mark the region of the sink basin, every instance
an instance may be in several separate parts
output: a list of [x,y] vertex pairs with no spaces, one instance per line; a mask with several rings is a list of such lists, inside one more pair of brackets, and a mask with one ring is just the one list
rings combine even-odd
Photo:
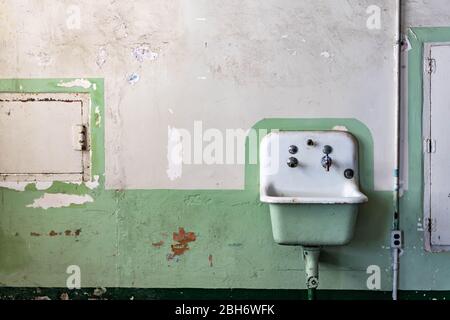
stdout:
[[295,132],[273,132],[263,138],[260,148],[260,201],[269,204],[274,240],[279,244],[286,245],[319,246],[346,244],[352,239],[359,205],[369,200],[359,189],[358,144],[354,136],[347,132],[341,131],[297,131]]

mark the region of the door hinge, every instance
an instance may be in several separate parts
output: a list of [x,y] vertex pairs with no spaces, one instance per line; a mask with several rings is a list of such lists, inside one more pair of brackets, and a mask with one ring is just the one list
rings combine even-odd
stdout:
[[85,125],[74,125],[72,128],[73,146],[74,150],[80,151],[84,151],[87,150],[87,129]]
[[435,153],[436,151],[436,141],[434,139],[426,138],[424,141],[424,149],[426,153]]
[[436,60],[433,58],[427,58],[427,70],[428,74],[431,74],[435,72],[436,70]]

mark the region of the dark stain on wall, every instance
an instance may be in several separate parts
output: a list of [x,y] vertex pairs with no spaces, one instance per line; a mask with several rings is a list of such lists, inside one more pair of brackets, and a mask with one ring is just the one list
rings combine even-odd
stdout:
[[81,231],[81,229],[77,229],[73,231],[71,230],[66,230],[63,232],[59,232],[52,230],[47,234],[43,234],[36,232],[30,232],[30,236],[34,237],[38,237],[47,235],[51,237],[60,236],[64,235],[67,236],[72,236],[77,237],[80,235]]

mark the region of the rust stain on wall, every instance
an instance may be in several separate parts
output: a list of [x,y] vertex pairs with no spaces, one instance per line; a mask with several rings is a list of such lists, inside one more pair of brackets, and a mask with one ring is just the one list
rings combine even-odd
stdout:
[[208,258],[209,266],[212,267],[213,267],[213,257],[211,253]]
[[185,228],[180,227],[177,234],[175,231],[173,234],[173,240],[176,242],[170,246],[172,251],[168,256],[168,259],[172,259],[176,256],[178,256],[183,255],[186,251],[190,249],[189,247],[189,243],[194,241],[196,240],[196,236],[194,232],[187,232],[183,229]]

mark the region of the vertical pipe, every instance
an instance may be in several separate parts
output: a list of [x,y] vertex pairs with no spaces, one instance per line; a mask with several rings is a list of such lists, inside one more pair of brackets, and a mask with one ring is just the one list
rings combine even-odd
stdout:
[[306,291],[308,291],[308,300],[312,301],[315,300],[316,300],[316,290],[318,289],[314,288],[310,288]]
[[[397,0],[396,36],[395,55],[396,59],[395,64],[396,86],[396,98],[395,105],[396,103],[395,125],[395,164],[396,166],[394,174],[394,205],[393,228],[394,231],[400,229],[400,216],[399,214],[400,204],[399,200],[400,196],[400,169],[401,161],[400,157],[401,149],[401,76],[401,57],[402,35],[402,0]],[[399,279],[399,248],[392,248],[392,267],[393,277],[392,296],[393,300],[397,300],[397,295]]]
[[308,294],[308,300],[316,300],[316,291],[319,284],[319,265],[320,247],[303,247],[303,258],[305,262],[306,283]]

